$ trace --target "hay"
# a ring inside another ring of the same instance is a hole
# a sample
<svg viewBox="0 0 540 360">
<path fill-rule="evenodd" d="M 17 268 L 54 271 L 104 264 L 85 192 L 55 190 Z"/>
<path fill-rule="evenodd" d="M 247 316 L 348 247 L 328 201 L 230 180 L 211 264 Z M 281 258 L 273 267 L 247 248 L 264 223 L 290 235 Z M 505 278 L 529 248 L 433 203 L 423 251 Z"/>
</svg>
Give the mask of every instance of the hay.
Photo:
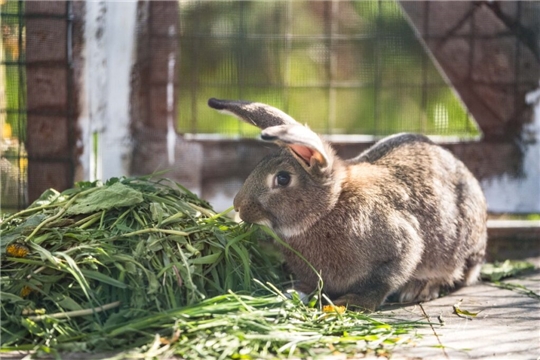
<svg viewBox="0 0 540 360">
<path fill-rule="evenodd" d="M 193 358 L 244 357 L 271 358 L 280 354 L 304 356 L 319 348 L 321 354 L 337 351 L 383 352 L 403 341 L 412 324 L 389 325 L 357 313 L 338 311 L 325 312 L 315 300 L 306 305 L 297 298 L 288 301 L 279 290 L 281 284 L 287 281 L 279 260 L 271 256 L 259 245 L 257 227 L 238 224 L 213 211 L 210 206 L 177 183 L 143 177 L 112 179 L 105 183 L 81 183 L 75 188 L 59 193 L 50 189 L 27 209 L 4 219 L 0 225 L 0 251 L 2 258 L 0 289 L 1 305 L 1 351 L 21 350 L 60 351 L 106 351 L 124 349 L 119 357 L 155 357 L 165 354 Z"/>
</svg>

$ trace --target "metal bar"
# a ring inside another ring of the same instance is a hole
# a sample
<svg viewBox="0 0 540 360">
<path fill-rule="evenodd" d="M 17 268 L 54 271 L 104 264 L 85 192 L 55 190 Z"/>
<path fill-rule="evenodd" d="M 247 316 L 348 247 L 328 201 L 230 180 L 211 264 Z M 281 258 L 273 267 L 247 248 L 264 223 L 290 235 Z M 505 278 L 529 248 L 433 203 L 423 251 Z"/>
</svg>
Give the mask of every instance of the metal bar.
<svg viewBox="0 0 540 360">
<path fill-rule="evenodd" d="M 73 21 L 74 17 L 73 10 L 73 4 L 71 0 L 66 1 L 66 58 L 67 72 L 66 82 L 67 110 L 67 135 L 70 164 L 68 172 L 68 184 L 73 184 L 75 180 L 75 169 L 77 162 L 75 158 L 75 128 L 74 105 L 75 101 L 74 96 L 74 84 L 73 47 Z"/>
<path fill-rule="evenodd" d="M 291 39 L 294 37 L 293 30 L 293 0 L 287 0 L 286 20 L 285 59 L 284 82 L 284 89 L 283 93 L 285 106 L 285 111 L 289 113 L 289 101 L 291 85 L 291 65 L 292 43 Z"/>
<path fill-rule="evenodd" d="M 23 208 L 27 206 L 27 201 L 25 197 L 26 191 L 19 191 L 25 187 L 27 174 L 24 174 L 19 161 L 22 157 L 22 147 L 20 143 L 17 148 L 18 170 L 18 204 L 19 208 Z M 26 54 L 22 55 L 22 52 L 26 49 L 24 48 L 23 27 L 25 26 L 24 13 L 24 1 L 18 1 L 18 38 L 19 62 L 21 58 L 26 58 Z M 22 66 L 18 66 L 18 79 L 19 83 L 18 90 L 18 106 L 26 111 L 26 95 L 25 88 L 26 90 L 25 68 Z M 23 134 L 23 119 L 26 120 L 26 114 L 19 112 L 17 118 L 17 124 L 19 141 L 23 140 L 26 136 L 26 130 Z"/>
<path fill-rule="evenodd" d="M 236 61 L 237 71 L 238 77 L 237 75 L 238 99 L 244 99 L 243 91 L 245 88 L 245 73 L 243 70 L 245 67 L 245 57 L 248 56 L 246 52 L 246 48 L 244 44 L 245 40 L 247 36 L 246 23 L 245 16 L 246 18 L 245 2 L 242 1 L 238 3 L 240 8 L 240 21 L 239 28 L 240 36 L 237 40 L 236 45 L 237 49 L 236 50 L 237 56 Z M 241 121 L 235 123 L 238 129 L 237 133 L 241 136 L 243 135 L 242 126 L 243 125 Z"/>
<path fill-rule="evenodd" d="M 426 48 L 422 47 L 421 63 L 422 73 L 422 81 L 421 104 L 421 112 L 418 120 L 422 133 L 425 133 L 427 125 L 425 120 L 428 116 L 427 109 L 427 87 L 426 85 L 428 81 L 427 76 L 428 57 L 426 52 Z M 429 30 L 429 2 L 425 2 L 423 8 L 424 12 L 423 27 L 423 35 L 428 34 Z M 422 111 L 426 115 L 422 117 Z"/>
<path fill-rule="evenodd" d="M 515 44 L 516 48 L 514 60 L 514 70 L 513 103 L 514 103 L 513 116 L 512 117 L 520 115 L 518 110 L 523 102 L 523 98 L 518 98 L 519 90 L 520 67 L 521 49 L 521 42 L 518 34 L 515 34 Z M 519 25 L 521 23 L 522 9 L 520 0 L 516 4 L 517 8 L 516 21 Z"/>
<path fill-rule="evenodd" d="M 325 88 L 327 95 L 328 107 L 327 112 L 326 133 L 331 133 L 331 125 L 334 121 L 335 110 L 334 107 L 335 93 L 332 88 L 332 81 L 334 78 L 335 69 L 334 68 L 335 59 L 334 48 L 334 42 L 332 37 L 334 33 L 334 16 L 335 18 L 334 9 L 334 0 L 330 0 L 330 2 L 324 2 L 324 20 L 325 44 L 327 52 L 327 56 L 325 58 L 326 87 Z"/>
<path fill-rule="evenodd" d="M 380 84 L 379 89 L 409 89 L 420 88 L 424 85 L 420 84 L 396 83 L 390 83 L 386 84 Z M 337 82 L 333 84 L 334 88 L 344 89 L 367 88 L 372 88 L 375 83 L 345 83 Z M 288 88 L 295 89 L 328 89 L 328 85 L 325 83 L 317 83 L 319 84 L 291 85 Z M 266 83 L 260 83 L 258 84 L 250 84 L 250 87 L 255 88 L 273 88 L 284 89 L 284 86 L 280 84 Z M 216 87 L 229 88 L 235 84 L 227 83 L 199 82 L 200 85 Z M 445 83 L 428 83 L 425 87 L 432 88 L 439 88 L 449 86 Z"/>
<path fill-rule="evenodd" d="M 59 117 L 57 116 L 63 117 L 67 116 L 67 112 L 58 112 L 47 110 L 35 110 L 15 109 L 0 109 L 0 113 L 13 114 L 23 114 L 32 115 L 49 116 L 53 117 L 54 116 Z"/>
<path fill-rule="evenodd" d="M 193 67 L 193 71 L 190 72 L 190 80 L 191 118 L 190 127 L 192 132 L 197 132 L 197 124 L 198 120 L 197 105 L 198 85 L 198 81 L 199 65 L 198 67 L 200 53 L 198 50 L 199 48 L 194 41 L 190 42 L 191 47 L 191 51 L 193 54 L 192 60 L 190 65 Z M 196 22 L 197 29 L 201 23 L 200 12 L 196 12 L 198 18 Z M 197 6 L 201 6 L 201 0 L 199 0 Z M 153 21 L 150 18 L 149 21 Z M 193 58 L 195 60 L 193 63 Z"/>
<path fill-rule="evenodd" d="M 42 66 L 47 66 L 51 68 L 62 68 L 66 67 L 64 62 L 54 61 L 36 61 L 28 62 L 25 60 L 21 60 L 23 61 L 4 61 L 0 64 L 7 66 L 29 66 L 27 65 L 33 66 L 38 65 L 44 67 Z"/>
<path fill-rule="evenodd" d="M 217 39 L 256 40 L 283 41 L 283 34 L 261 34 L 249 33 L 244 36 L 240 35 L 228 34 L 190 33 L 192 34 L 183 34 L 182 38 L 190 40 L 198 40 L 203 39 L 208 40 L 208 38 Z M 378 35 L 364 34 L 349 34 L 345 35 L 339 34 L 334 34 L 333 39 L 338 40 L 365 41 L 392 38 L 396 35 L 386 35 L 382 33 Z M 514 34 L 510 31 L 501 31 L 500 33 L 492 34 L 475 34 L 476 39 L 484 40 L 514 37 Z M 329 35 L 292 35 L 290 39 L 292 41 L 308 41 L 312 40 L 319 41 L 329 40 Z M 443 35 L 426 35 L 423 40 L 447 40 L 447 37 Z M 451 36 L 454 39 L 470 39 L 470 34 L 455 34 Z M 167 35 L 156 35 L 156 38 L 167 38 Z"/>
<path fill-rule="evenodd" d="M 375 72 L 373 88 L 374 90 L 374 124 L 373 128 L 374 135 L 378 135 L 380 130 L 379 127 L 380 110 L 379 103 L 379 97 L 381 86 L 381 78 L 382 74 L 381 69 L 381 51 L 380 47 L 381 25 L 381 0 L 378 0 L 377 3 L 378 8 L 376 21 L 375 32 L 376 43 L 375 44 L 375 59 L 374 70 Z"/>
<path fill-rule="evenodd" d="M 65 14 L 56 14 L 34 13 L 25 13 L 23 18 L 30 19 L 37 19 L 35 18 L 44 19 L 50 19 L 63 20 L 67 19 Z M 0 16 L 3 17 L 9 17 L 18 18 L 19 14 L 14 13 L 0 12 Z"/>
<path fill-rule="evenodd" d="M 392 83 L 379 84 L 381 89 L 402 88 L 420 88 L 424 86 L 430 88 L 447 87 L 449 84 L 442 82 L 429 82 L 425 84 L 420 83 Z M 373 82 L 357 82 L 335 81 L 333 86 L 337 88 L 349 89 L 356 88 L 362 88 L 373 87 L 375 83 Z M 498 81 L 465 81 L 461 82 L 454 82 L 455 85 L 468 84 L 496 86 L 500 86 L 502 87 L 515 85 L 514 82 Z M 328 87 L 327 83 L 309 83 L 311 84 L 294 85 L 290 85 L 291 88 L 304 89 L 315 88 L 324 89 Z M 285 89 L 284 84 L 266 83 L 260 83 L 258 84 L 250 84 L 250 87 L 258 88 L 262 87 L 281 88 Z M 200 85 L 220 87 L 229 87 L 234 84 L 228 83 L 223 83 L 204 81 L 199 81 Z M 536 82 L 532 80 L 528 82 L 521 82 L 521 85 L 535 86 Z"/>
<path fill-rule="evenodd" d="M 67 157 L 51 157 L 31 156 L 27 156 L 26 158 L 30 161 L 42 163 L 68 163 L 68 164 L 72 162 L 72 158 L 71 156 Z"/>
<path fill-rule="evenodd" d="M 471 29 L 470 34 L 467 35 L 467 39 L 469 40 L 469 46 L 470 50 L 469 55 L 469 64 L 467 76 L 468 79 L 472 79 L 472 69 L 474 62 L 474 58 L 476 41 L 476 24 L 475 20 L 476 6 L 472 1 L 471 4 Z"/>
<path fill-rule="evenodd" d="M 327 134 L 331 134 L 336 127 L 337 92 L 337 89 L 334 85 L 337 77 L 338 55 L 339 57 L 338 50 L 335 45 L 336 43 L 336 36 L 339 32 L 338 23 L 339 0 L 331 0 L 330 34 L 329 46 L 329 88 L 328 111 L 329 114 L 327 128 Z"/>
</svg>

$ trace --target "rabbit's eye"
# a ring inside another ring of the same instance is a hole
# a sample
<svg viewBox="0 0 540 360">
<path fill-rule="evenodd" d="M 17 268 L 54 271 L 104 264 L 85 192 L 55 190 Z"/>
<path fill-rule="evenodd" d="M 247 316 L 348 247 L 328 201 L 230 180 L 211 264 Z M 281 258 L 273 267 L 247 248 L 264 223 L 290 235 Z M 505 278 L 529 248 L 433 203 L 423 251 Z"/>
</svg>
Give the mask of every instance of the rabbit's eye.
<svg viewBox="0 0 540 360">
<path fill-rule="evenodd" d="M 283 187 L 288 186 L 291 180 L 291 177 L 289 173 L 285 172 L 278 172 L 274 179 L 274 185 L 277 186 Z"/>
</svg>

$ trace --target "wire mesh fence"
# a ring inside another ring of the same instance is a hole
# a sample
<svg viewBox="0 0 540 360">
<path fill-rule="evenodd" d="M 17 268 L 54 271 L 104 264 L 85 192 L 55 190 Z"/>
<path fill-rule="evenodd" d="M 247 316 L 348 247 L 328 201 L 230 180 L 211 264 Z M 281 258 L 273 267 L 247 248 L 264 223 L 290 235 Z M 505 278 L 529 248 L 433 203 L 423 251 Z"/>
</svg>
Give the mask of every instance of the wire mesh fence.
<svg viewBox="0 0 540 360">
<path fill-rule="evenodd" d="M 205 100 L 211 97 L 232 98 L 266 102 L 284 110 L 301 122 L 307 123 L 316 131 L 328 134 L 367 134 L 380 136 L 401 131 L 421 132 L 426 134 L 453 135 L 466 138 L 477 136 L 479 132 L 473 120 L 437 69 L 407 22 L 398 3 L 394 1 L 329 1 L 319 2 L 290 0 L 274 2 L 242 1 L 180 1 L 180 106 L 179 129 L 187 133 L 221 133 L 225 135 L 250 135 L 258 132 L 248 125 L 240 124 L 233 119 L 225 120 L 206 110 Z"/>
<path fill-rule="evenodd" d="M 74 21 L 69 11 L 72 3 L 68 1 L 34 2 L 8 0 L 0 3 L 0 25 L 2 32 L 0 51 L 0 124 L 2 128 L 0 165 L 1 173 L 1 199 L 0 208 L 2 212 L 10 212 L 26 207 L 29 201 L 37 197 L 34 193 L 41 193 L 44 187 L 49 187 L 60 179 L 69 178 L 66 182 L 70 187 L 73 181 L 74 163 L 72 154 L 77 135 L 73 119 L 74 99 L 73 101 L 74 85 L 70 60 L 72 39 L 70 30 Z M 45 171 L 48 166 L 59 170 L 58 164 L 67 164 L 67 176 L 60 171 Z"/>
<path fill-rule="evenodd" d="M 26 191 L 28 158 L 25 147 L 26 133 L 26 95 L 25 46 L 26 39 L 25 32 L 24 1 L 7 1 L 0 5 L 0 25 L 1 29 L 0 46 L 0 124 L 1 128 L 0 149 L 0 181 L 1 187 L 0 196 L 1 202 L 0 207 L 1 211 L 11 211 L 23 207 L 26 203 Z"/>
</svg>

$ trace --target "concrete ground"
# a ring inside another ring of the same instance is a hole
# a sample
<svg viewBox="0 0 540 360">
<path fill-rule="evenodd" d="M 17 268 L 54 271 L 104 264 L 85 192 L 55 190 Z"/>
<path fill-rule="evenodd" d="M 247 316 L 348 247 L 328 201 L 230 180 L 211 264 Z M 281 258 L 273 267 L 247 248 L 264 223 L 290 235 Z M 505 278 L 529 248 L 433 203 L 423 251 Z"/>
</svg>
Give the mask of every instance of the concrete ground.
<svg viewBox="0 0 540 360">
<path fill-rule="evenodd" d="M 482 283 L 461 289 L 444 297 L 423 304 L 383 310 L 383 314 L 387 314 L 394 318 L 410 320 L 428 320 L 434 325 L 423 328 L 417 332 L 423 336 L 411 347 L 402 347 L 395 350 L 391 359 L 531 359 L 540 360 L 540 269 L 532 273 L 503 281 L 505 283 L 523 286 L 527 289 L 513 290 L 503 289 L 488 283 Z M 459 304 L 459 309 L 478 314 L 474 317 L 460 317 L 454 311 L 454 304 Z M 528 289 L 535 293 L 526 294 Z"/>
<path fill-rule="evenodd" d="M 394 320 L 398 319 L 431 322 L 433 327 L 427 325 L 417 330 L 422 337 L 414 341 L 412 345 L 399 347 L 393 351 L 391 359 L 403 360 L 432 359 L 498 359 L 519 360 L 523 359 L 540 360 L 540 287 L 540 269 L 531 273 L 504 281 L 504 283 L 523 286 L 527 289 L 518 291 L 499 288 L 489 283 L 482 283 L 461 289 L 444 297 L 422 304 L 383 309 L 380 313 Z M 90 360 L 105 358 L 105 354 L 68 354 L 61 357 L 65 359 Z M 479 314 L 472 318 L 460 317 L 454 313 L 454 304 L 458 304 L 461 310 Z M 24 358 L 26 354 L 17 353 L 0 354 L 0 358 L 13 360 Z M 526 294 L 527 290 L 533 291 L 536 296 Z M 343 360 L 342 355 L 331 359 Z"/>
</svg>

